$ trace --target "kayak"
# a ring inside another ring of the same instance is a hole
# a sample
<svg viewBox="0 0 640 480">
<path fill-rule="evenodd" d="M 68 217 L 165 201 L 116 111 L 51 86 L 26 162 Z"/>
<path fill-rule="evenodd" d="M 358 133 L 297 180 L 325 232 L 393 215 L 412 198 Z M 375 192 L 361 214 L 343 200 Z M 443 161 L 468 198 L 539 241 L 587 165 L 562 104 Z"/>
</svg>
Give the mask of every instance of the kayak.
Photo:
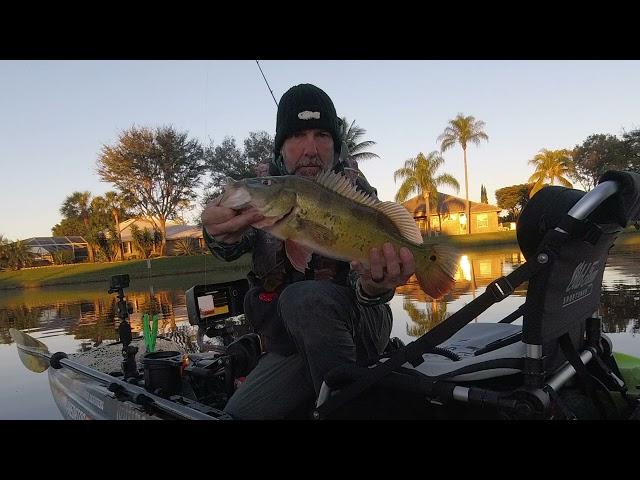
<svg viewBox="0 0 640 480">
<path fill-rule="evenodd" d="M 124 379 L 122 346 L 120 342 L 102 345 L 88 351 L 68 355 L 63 352 L 50 354 L 43 343 L 25 333 L 12 328 L 9 333 L 17 344 L 20 357 L 26 367 L 35 372 L 48 371 L 49 382 L 54 400 L 64 418 L 76 420 L 220 420 L 231 419 L 221 409 L 231 392 L 225 389 L 225 373 L 229 372 L 228 366 L 230 355 L 223 351 L 212 351 L 200 354 L 186 354 L 182 345 L 163 337 L 157 337 L 155 352 L 146 352 L 142 337 L 134 338 L 129 345 L 138 348 L 136 363 L 143 366 L 140 375 Z M 199 401 L 194 386 L 206 394 L 206 389 L 202 388 L 202 379 L 217 390 L 216 395 L 209 395 L 207 404 Z M 166 378 L 176 378 L 178 382 L 174 391 L 169 390 L 166 383 L 158 383 L 158 372 Z M 150 355 L 161 356 L 169 354 L 169 359 L 161 359 L 154 365 L 145 365 Z M 147 375 L 148 371 L 155 371 L 156 378 Z M 150 385 L 166 387 L 164 392 L 162 388 L 149 388 Z M 159 368 L 157 363 L 167 363 Z"/>
</svg>

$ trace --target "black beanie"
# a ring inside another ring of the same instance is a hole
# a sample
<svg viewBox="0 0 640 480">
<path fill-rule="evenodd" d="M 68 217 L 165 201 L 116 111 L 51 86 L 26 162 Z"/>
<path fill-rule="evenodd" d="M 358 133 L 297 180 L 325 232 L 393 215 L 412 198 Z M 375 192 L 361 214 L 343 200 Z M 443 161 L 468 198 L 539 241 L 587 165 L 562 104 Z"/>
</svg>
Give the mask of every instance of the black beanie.
<svg viewBox="0 0 640 480">
<path fill-rule="evenodd" d="M 274 151 L 276 157 L 278 157 L 283 144 L 286 138 L 298 131 L 309 129 L 322 129 L 328 131 L 333 137 L 335 151 L 339 153 L 342 140 L 339 122 L 333 102 L 323 90 L 311 84 L 301 84 L 293 87 L 283 94 L 278 105 Z"/>
</svg>

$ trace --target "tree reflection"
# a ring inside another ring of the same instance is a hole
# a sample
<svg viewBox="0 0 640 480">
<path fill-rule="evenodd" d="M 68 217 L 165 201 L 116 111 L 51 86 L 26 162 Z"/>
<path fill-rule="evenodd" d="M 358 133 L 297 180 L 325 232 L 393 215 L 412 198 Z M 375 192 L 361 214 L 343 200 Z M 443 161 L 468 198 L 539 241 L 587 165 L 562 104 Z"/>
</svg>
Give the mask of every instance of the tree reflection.
<svg viewBox="0 0 640 480">
<path fill-rule="evenodd" d="M 409 325 L 407 322 L 406 331 L 407 335 L 414 337 L 420 337 L 450 316 L 447 313 L 447 303 L 440 301 L 432 300 L 430 304 L 426 304 L 429 308 L 421 311 L 409 298 L 405 297 L 403 303 L 403 308 L 408 314 L 414 325 Z"/>
<path fill-rule="evenodd" d="M 636 333 L 640 333 L 640 284 L 632 285 L 617 284 L 612 288 L 603 288 L 601 294 L 601 303 L 599 312 L 602 317 L 603 331 L 610 333 L 624 333 L 622 332 Z"/>
<path fill-rule="evenodd" d="M 23 305 L 16 308 L 10 309 L 4 309 L 0 310 L 0 344 L 12 344 L 13 341 L 9 333 L 9 328 L 15 328 L 19 330 L 33 329 L 40 326 L 40 320 L 44 307 L 28 307 Z"/>
</svg>

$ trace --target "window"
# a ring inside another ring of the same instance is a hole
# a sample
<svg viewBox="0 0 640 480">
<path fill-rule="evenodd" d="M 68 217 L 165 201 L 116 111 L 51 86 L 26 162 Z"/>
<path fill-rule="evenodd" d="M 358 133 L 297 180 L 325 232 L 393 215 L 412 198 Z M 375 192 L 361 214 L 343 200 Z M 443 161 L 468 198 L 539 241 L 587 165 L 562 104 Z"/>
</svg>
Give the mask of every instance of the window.
<svg viewBox="0 0 640 480">
<path fill-rule="evenodd" d="M 479 261 L 479 276 L 484 277 L 492 277 L 492 265 L 491 261 Z"/>
<path fill-rule="evenodd" d="M 477 222 L 477 227 L 478 229 L 483 228 L 488 228 L 488 214 L 484 213 L 482 214 L 477 214 L 476 218 Z"/>
</svg>

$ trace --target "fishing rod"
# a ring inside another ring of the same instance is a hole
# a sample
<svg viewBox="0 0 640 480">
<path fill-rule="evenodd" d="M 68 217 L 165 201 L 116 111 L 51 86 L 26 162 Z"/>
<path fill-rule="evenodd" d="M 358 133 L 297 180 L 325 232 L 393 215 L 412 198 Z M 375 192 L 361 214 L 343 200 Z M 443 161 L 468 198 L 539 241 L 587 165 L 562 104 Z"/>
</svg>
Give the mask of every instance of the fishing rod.
<svg viewBox="0 0 640 480">
<path fill-rule="evenodd" d="M 267 86 L 276 105 L 277 108 L 278 106 L 278 104 L 276 100 L 272 90 L 268 83 L 268 82 L 259 64 L 258 60 L 256 60 L 256 62 L 260 71 Z"/>
</svg>

